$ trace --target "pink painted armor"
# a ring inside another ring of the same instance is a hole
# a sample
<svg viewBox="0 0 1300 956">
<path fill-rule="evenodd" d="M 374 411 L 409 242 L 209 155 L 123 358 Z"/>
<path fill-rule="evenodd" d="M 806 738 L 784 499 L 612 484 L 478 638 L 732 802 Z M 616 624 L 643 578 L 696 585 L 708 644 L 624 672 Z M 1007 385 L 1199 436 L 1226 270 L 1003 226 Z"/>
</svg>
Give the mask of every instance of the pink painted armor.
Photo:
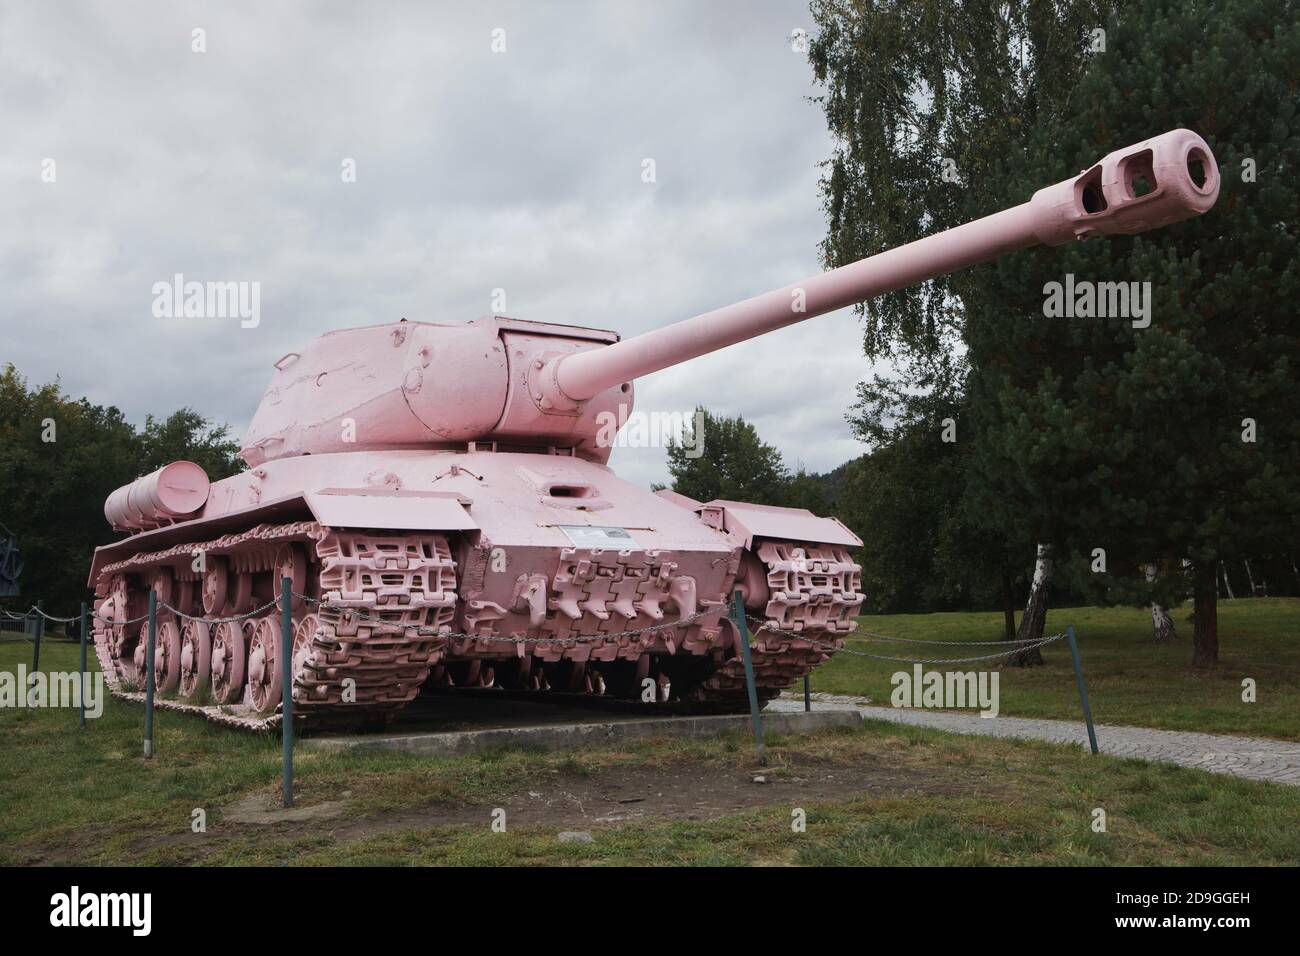
<svg viewBox="0 0 1300 956">
<path fill-rule="evenodd" d="M 465 323 L 401 322 L 332 332 L 279 360 L 240 452 L 251 470 L 211 484 L 193 463 L 174 463 L 110 495 L 105 515 L 130 537 L 96 550 L 90 575 L 97 597 L 96 649 L 113 686 L 139 685 L 145 658 L 140 617 L 151 587 L 163 604 L 154 670 L 160 692 L 217 720 L 248 726 L 274 725 L 280 701 L 277 582 L 287 575 L 294 585 L 294 711 L 309 725 L 389 718 L 424 688 L 465 687 L 590 694 L 727 709 L 744 705 L 744 679 L 727 602 L 738 588 L 757 629 L 752 653 L 760 696 L 771 697 L 829 658 L 852 629 L 864 596 L 850 550 L 862 542 L 839 521 L 801 510 L 651 493 L 619 478 L 608 468 L 610 423 L 627 419 L 637 377 L 846 305 L 1036 244 L 1056 245 L 1093 235 L 1136 233 L 1198 215 L 1214 205 L 1220 181 L 1209 147 L 1191 131 L 1176 130 L 1113 153 L 1076 177 L 1040 190 L 1026 204 L 626 341 L 613 332 L 492 317 Z M 261 613 L 212 626 L 189 617 L 228 618 Z"/>
</svg>

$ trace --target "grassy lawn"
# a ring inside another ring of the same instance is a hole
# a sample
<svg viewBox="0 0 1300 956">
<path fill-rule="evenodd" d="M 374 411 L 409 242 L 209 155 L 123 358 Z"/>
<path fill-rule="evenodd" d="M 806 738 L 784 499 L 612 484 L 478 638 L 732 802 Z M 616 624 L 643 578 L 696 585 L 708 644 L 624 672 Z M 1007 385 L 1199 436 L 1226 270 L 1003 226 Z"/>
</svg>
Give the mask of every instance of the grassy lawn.
<svg viewBox="0 0 1300 956">
<path fill-rule="evenodd" d="M 1096 722 L 1300 740 L 1300 598 L 1258 598 L 1219 602 L 1220 665 L 1214 669 L 1192 668 L 1190 606 L 1172 611 L 1180 639 L 1174 644 L 1155 644 L 1148 612 L 1133 608 L 1068 608 L 1048 612 L 1047 634 L 1074 625 Z M 1080 719 L 1081 710 L 1067 644 L 1062 641 L 1043 648 L 1046 667 L 1001 669 L 1000 708 L 1002 715 Z M 933 640 L 983 641 L 1003 639 L 1002 618 L 998 613 L 944 613 L 919 615 L 861 616 L 859 629 L 892 636 Z M 812 675 L 814 691 L 861 695 L 888 706 L 892 687 L 889 675 L 911 666 L 841 654 Z M 903 657 L 979 656 L 980 650 L 854 641 L 847 647 L 879 655 Z M 927 665 L 927 669 L 964 671 L 1000 665 L 994 661 L 975 664 Z M 1257 702 L 1242 702 L 1242 680 L 1248 676 L 1256 681 Z"/>
<path fill-rule="evenodd" d="M 0 864 L 558 864 L 1293 864 L 1300 859 L 1300 789 L 1087 754 L 1064 746 L 961 737 L 868 721 L 863 729 L 773 739 L 766 784 L 755 783 L 752 753 L 743 736 L 703 742 L 655 741 L 563 754 L 511 751 L 448 760 L 393 754 L 366 756 L 300 751 L 297 761 L 299 805 L 310 818 L 268 823 L 240 821 L 241 806 L 269 804 L 279 782 L 279 740 L 230 732 L 178 714 L 157 713 L 155 760 L 140 759 L 142 709 L 110 700 L 101 719 L 78 731 L 75 710 L 0 710 Z M 41 653 L 46 668 L 74 669 L 76 648 L 50 642 Z M 27 644 L 0 644 L 0 670 L 30 657 Z M 491 813 L 497 807 L 507 810 L 507 832 L 492 832 Z M 558 833 L 588 830 L 592 843 L 561 843 Z M 791 832 L 792 810 L 806 810 L 807 832 Z M 207 833 L 191 832 L 192 811 L 207 813 Z M 1107 813 L 1107 833 L 1092 832 L 1093 809 Z"/>
</svg>

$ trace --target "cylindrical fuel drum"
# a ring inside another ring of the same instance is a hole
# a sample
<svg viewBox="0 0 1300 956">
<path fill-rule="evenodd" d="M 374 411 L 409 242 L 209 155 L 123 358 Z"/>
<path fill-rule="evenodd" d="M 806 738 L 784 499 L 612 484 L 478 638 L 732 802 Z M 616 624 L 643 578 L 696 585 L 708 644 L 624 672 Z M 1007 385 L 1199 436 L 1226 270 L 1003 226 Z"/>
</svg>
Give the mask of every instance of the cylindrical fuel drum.
<svg viewBox="0 0 1300 956">
<path fill-rule="evenodd" d="M 154 472 L 116 490 L 106 500 L 104 512 L 107 519 L 114 528 L 136 530 L 153 527 L 191 515 L 203 507 L 208 498 L 210 483 L 206 473 L 198 464 L 187 461 L 177 461 L 168 464 Z"/>
</svg>

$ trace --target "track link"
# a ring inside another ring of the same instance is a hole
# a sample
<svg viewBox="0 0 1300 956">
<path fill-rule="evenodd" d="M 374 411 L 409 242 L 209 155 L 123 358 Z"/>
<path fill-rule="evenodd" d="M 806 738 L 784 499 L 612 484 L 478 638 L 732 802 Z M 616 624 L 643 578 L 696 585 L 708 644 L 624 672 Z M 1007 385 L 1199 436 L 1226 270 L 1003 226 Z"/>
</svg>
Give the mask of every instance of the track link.
<svg viewBox="0 0 1300 956">
<path fill-rule="evenodd" d="M 313 550 L 319 572 L 311 590 L 319 591 L 322 604 L 313 630 L 294 651 L 295 725 L 315 727 L 385 721 L 415 697 L 433 665 L 442 657 L 456 606 L 455 564 L 445 535 L 339 531 L 308 522 L 260 526 L 246 532 L 136 555 L 104 568 L 97 585 L 99 615 L 118 621 L 129 620 L 144 603 L 126 576 L 190 567 L 193 554 L 201 552 L 205 558 L 237 557 L 250 570 L 271 570 L 283 545 L 300 544 Z M 112 624 L 96 619 L 94 646 L 113 695 L 137 701 L 145 697 L 136 687 L 135 657 L 125 658 L 138 624 Z M 239 704 L 205 705 L 158 696 L 155 703 L 160 708 L 198 714 L 223 725 L 252 730 L 274 730 L 282 722 L 278 704 L 274 713 L 258 714 L 245 697 Z M 297 626 L 307 619 L 308 608 L 299 606 L 293 615 Z M 278 635 L 279 610 L 267 613 Z M 173 616 L 167 612 L 159 616 L 160 624 Z"/>
</svg>

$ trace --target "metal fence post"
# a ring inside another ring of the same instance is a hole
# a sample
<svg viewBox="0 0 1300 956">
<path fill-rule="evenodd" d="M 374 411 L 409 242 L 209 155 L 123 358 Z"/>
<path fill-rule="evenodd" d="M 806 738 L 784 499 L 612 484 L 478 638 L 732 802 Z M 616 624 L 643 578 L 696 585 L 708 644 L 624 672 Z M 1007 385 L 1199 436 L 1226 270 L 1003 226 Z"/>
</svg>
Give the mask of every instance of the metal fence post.
<svg viewBox="0 0 1300 956">
<path fill-rule="evenodd" d="M 1067 636 L 1073 661 L 1077 685 L 1080 696 L 1092 753 L 1097 755 L 1099 752 L 1090 705 L 1081 665 L 1074 628 L 1071 624 L 1067 629 Z"/>
<path fill-rule="evenodd" d="M 44 629 L 44 618 L 42 613 L 43 605 L 43 600 L 38 600 L 36 604 L 36 614 L 32 622 L 32 632 L 34 646 L 32 672 L 29 679 L 31 683 L 35 684 L 36 676 L 40 668 L 39 662 L 41 645 Z"/>
<path fill-rule="evenodd" d="M 85 700 L 89 675 L 87 671 L 87 635 L 89 620 L 87 603 L 83 601 L 80 608 L 79 636 L 80 640 L 80 668 L 79 681 L 81 690 L 79 695 L 80 703 L 80 727 L 84 729 L 86 720 L 85 711 Z"/>
<path fill-rule="evenodd" d="M 741 592 L 738 588 L 733 595 L 732 615 L 737 628 L 744 668 L 753 730 L 760 765 L 766 765 L 766 754 L 753 671 L 749 641 L 749 633 L 745 617 L 743 600 Z"/>
<path fill-rule="evenodd" d="M 143 754 L 146 759 L 152 758 L 152 745 L 155 689 L 154 668 L 156 637 L 157 592 L 150 588 L 148 600 L 148 631 L 146 655 L 146 696 L 145 729 Z"/>
<path fill-rule="evenodd" d="M 289 808 L 293 803 L 293 704 L 292 700 L 293 666 L 292 579 L 286 575 L 281 582 L 281 634 L 282 716 L 282 805 Z"/>
</svg>

